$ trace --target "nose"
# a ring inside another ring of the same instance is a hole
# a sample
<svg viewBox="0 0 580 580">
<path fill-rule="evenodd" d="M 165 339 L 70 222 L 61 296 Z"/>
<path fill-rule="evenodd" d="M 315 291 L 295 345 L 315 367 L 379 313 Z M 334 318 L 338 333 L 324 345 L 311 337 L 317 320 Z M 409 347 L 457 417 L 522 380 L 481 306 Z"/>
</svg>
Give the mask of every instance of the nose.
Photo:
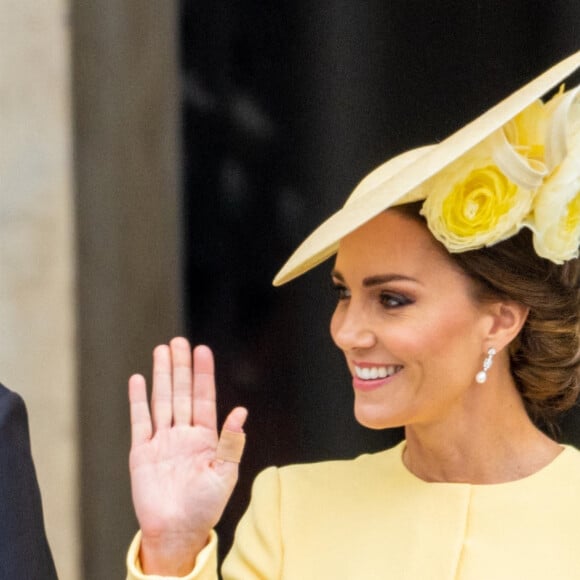
<svg viewBox="0 0 580 580">
<path fill-rule="evenodd" d="M 348 303 L 339 303 L 332 317 L 331 324 L 331 334 L 336 346 L 344 352 L 357 349 L 368 349 L 373 347 L 376 343 L 376 337 L 366 313 L 363 308 L 359 307 L 351 301 Z"/>
</svg>

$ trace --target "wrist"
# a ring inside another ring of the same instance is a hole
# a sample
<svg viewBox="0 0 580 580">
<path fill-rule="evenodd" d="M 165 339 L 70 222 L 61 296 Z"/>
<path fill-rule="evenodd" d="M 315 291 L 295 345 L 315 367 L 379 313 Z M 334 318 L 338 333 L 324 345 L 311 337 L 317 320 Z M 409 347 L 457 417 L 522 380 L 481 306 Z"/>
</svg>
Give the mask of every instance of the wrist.
<svg viewBox="0 0 580 580">
<path fill-rule="evenodd" d="M 202 538 L 189 535 L 177 534 L 159 536 L 147 535 L 142 532 L 139 558 L 143 572 L 147 574 L 153 574 L 165 576 L 185 576 L 191 573 L 195 565 L 197 555 L 207 545 L 209 538 L 209 533 Z"/>
</svg>

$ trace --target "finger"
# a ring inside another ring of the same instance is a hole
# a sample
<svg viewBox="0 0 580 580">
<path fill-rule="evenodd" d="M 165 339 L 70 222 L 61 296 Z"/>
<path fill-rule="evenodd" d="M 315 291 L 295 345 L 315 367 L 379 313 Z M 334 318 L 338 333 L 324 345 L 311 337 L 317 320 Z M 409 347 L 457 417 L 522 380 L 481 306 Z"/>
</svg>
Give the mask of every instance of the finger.
<svg viewBox="0 0 580 580">
<path fill-rule="evenodd" d="M 153 422 L 155 430 L 165 429 L 171 427 L 172 421 L 172 385 L 171 356 L 169 347 L 166 345 L 160 345 L 155 348 L 153 352 L 153 377 L 152 400 L 152 408 Z"/>
<path fill-rule="evenodd" d="M 248 412 L 246 408 L 242 407 L 236 407 L 229 414 L 224 422 L 223 426 L 223 430 L 226 430 L 234 432 L 243 432 L 243 427 L 248 416 Z"/>
<path fill-rule="evenodd" d="M 243 425 L 247 416 L 247 411 L 243 408 L 235 408 L 229 415 L 225 422 L 221 432 L 216 451 L 216 460 L 236 463 L 240 462 L 244 450 L 246 438 L 243 429 Z"/>
<path fill-rule="evenodd" d="M 170 343 L 173 379 L 173 389 L 172 393 L 173 401 L 173 421 L 175 425 L 190 425 L 192 418 L 192 354 L 189 342 L 184 338 L 174 338 Z"/>
<path fill-rule="evenodd" d="M 206 346 L 200 345 L 195 348 L 193 352 L 193 424 L 205 427 L 217 432 L 216 396 L 215 389 L 214 361 L 212 351 Z"/>
<path fill-rule="evenodd" d="M 147 399 L 146 384 L 144 377 L 140 375 L 132 375 L 129 380 L 129 394 L 130 410 L 131 432 L 131 444 L 132 448 L 136 447 L 148 441 L 152 435 L 152 429 L 151 418 Z"/>
</svg>

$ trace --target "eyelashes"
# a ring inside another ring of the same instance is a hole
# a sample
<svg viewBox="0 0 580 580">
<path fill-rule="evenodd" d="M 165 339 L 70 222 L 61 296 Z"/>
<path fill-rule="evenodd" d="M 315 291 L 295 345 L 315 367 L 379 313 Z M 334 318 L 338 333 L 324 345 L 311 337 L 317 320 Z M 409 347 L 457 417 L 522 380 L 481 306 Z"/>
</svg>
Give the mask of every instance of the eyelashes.
<svg viewBox="0 0 580 580">
<path fill-rule="evenodd" d="M 400 308 L 407 305 L 413 304 L 414 300 L 408 296 L 402 293 L 384 290 L 381 290 L 378 295 L 379 303 L 386 309 L 393 309 Z M 342 284 L 332 282 L 332 288 L 336 295 L 338 302 L 344 301 L 351 298 L 350 290 Z"/>
<path fill-rule="evenodd" d="M 333 282 L 332 285 L 332 289 L 334 292 L 338 301 L 342 301 L 347 299 L 350 298 L 350 292 L 344 285 Z"/>
<path fill-rule="evenodd" d="M 408 305 L 413 303 L 413 300 L 406 296 L 401 294 L 388 292 L 381 292 L 380 297 L 381 304 L 386 308 L 397 308 Z"/>
</svg>

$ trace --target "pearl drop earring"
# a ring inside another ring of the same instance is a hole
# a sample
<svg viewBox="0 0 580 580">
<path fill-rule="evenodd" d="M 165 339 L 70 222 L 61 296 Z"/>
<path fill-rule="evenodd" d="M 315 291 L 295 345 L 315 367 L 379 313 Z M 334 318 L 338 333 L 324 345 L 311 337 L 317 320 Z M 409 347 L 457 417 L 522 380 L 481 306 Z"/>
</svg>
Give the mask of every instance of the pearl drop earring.
<svg viewBox="0 0 580 580">
<path fill-rule="evenodd" d="M 492 347 L 487 350 L 487 355 L 483 362 L 483 366 L 482 370 L 477 373 L 475 379 L 477 383 L 482 384 L 486 382 L 487 378 L 487 372 L 491 367 L 493 363 L 493 357 L 495 356 L 496 352 L 495 348 Z"/>
</svg>

